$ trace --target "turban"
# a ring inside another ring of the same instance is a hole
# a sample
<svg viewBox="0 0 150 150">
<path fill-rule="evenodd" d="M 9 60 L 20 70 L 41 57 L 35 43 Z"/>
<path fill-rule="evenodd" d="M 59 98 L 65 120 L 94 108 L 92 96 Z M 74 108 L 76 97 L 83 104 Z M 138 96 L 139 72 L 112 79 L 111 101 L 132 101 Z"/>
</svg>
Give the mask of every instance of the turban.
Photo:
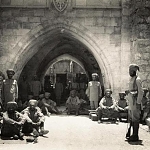
<svg viewBox="0 0 150 150">
<path fill-rule="evenodd" d="M 40 98 L 44 98 L 44 94 L 40 94 L 39 97 Z"/>
<path fill-rule="evenodd" d="M 0 75 L 0 80 L 3 80 L 3 76 Z"/>
<path fill-rule="evenodd" d="M 112 90 L 111 89 L 107 89 L 106 88 L 105 93 L 108 92 L 110 92 L 112 95 Z"/>
<path fill-rule="evenodd" d="M 70 94 L 76 94 L 76 90 L 72 90 L 71 89 Z"/>
<path fill-rule="evenodd" d="M 46 92 L 45 91 L 45 96 L 50 96 L 51 94 L 52 93 Z"/>
<path fill-rule="evenodd" d="M 32 99 L 30 100 L 29 101 L 29 105 L 32 105 L 37 106 L 37 102 L 38 104 L 37 100 Z"/>
<path fill-rule="evenodd" d="M 120 91 L 119 96 L 124 95 L 122 96 L 126 96 L 125 92 L 121 92 Z"/>
<path fill-rule="evenodd" d="M 137 71 L 138 70 L 139 72 L 139 66 L 136 64 L 130 64 L 129 67 L 129 69 L 131 69 L 135 71 Z"/>
<path fill-rule="evenodd" d="M 148 89 L 147 88 L 143 88 L 143 90 L 146 94 L 148 91 Z"/>
<path fill-rule="evenodd" d="M 13 69 L 9 69 L 6 71 L 8 75 L 9 72 L 12 72 L 14 76 L 15 72 Z"/>
<path fill-rule="evenodd" d="M 7 105 L 7 109 L 12 108 L 16 109 L 15 110 L 19 107 L 18 106 L 16 102 L 8 102 Z"/>
<path fill-rule="evenodd" d="M 98 74 L 96 73 L 92 73 L 92 76 L 98 76 Z"/>
</svg>

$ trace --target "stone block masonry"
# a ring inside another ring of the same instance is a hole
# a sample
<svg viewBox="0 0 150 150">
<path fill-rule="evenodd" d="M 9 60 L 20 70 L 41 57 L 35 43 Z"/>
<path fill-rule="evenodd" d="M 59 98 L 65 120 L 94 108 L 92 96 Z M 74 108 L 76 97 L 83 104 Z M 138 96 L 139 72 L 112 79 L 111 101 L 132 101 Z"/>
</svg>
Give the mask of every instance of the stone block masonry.
<svg viewBox="0 0 150 150">
<path fill-rule="evenodd" d="M 59 19 L 62 24 L 68 22 L 68 23 L 72 22 L 73 26 L 75 24 L 84 28 L 84 32 L 93 37 L 94 41 L 99 47 L 99 49 L 96 49 L 98 55 L 96 60 L 101 60 L 101 56 L 104 55 L 105 59 L 109 65 L 105 66 L 108 67 L 113 80 L 110 87 L 114 87 L 115 95 L 121 90 L 126 88 L 126 84 L 122 85 L 122 81 L 127 81 L 128 74 L 126 73 L 126 69 L 131 60 L 130 59 L 130 31 L 129 16 L 130 9 L 129 7 L 129 3 L 122 3 L 125 5 L 120 5 L 120 0 L 115 0 L 113 4 L 112 1 L 108 1 L 107 6 L 109 3 L 110 7 L 109 8 L 104 7 L 94 9 L 92 8 L 77 8 L 72 8 L 68 4 L 68 8 L 64 11 L 60 13 L 50 4 L 49 9 L 45 8 L 37 8 L 19 7 L 13 8 L 15 7 L 2 8 L 0 15 L 0 33 L 0 49 L 2 56 L 0 56 L 0 65 L 3 66 L 1 70 L 5 72 L 6 68 L 10 65 L 8 61 L 8 58 L 16 57 L 19 52 L 19 49 L 13 49 L 14 45 L 19 45 L 20 47 L 24 47 L 29 43 L 20 42 L 21 40 L 26 39 L 30 40 L 34 37 L 36 37 L 38 41 L 42 41 L 38 46 L 44 41 L 40 40 L 39 38 L 44 29 L 49 25 L 56 22 L 56 25 L 59 24 Z M 143 60 L 148 60 L 149 56 L 148 53 L 149 46 L 144 47 L 145 54 L 141 55 Z M 28 57 L 34 57 L 30 56 L 37 48 L 31 49 L 27 56 L 22 56 L 19 58 L 23 58 L 24 62 Z M 150 37 L 146 29 L 140 28 L 145 31 L 145 37 Z M 74 33 L 77 30 L 72 26 L 69 30 L 74 29 Z M 144 70 L 148 70 L 147 65 Z M 46 39 L 50 38 L 48 34 Z M 9 65 L 7 66 L 3 65 L 8 63 Z M 121 10 L 118 6 L 122 6 Z M 47 55 L 45 51 L 43 55 Z M 112 4 L 114 8 L 111 8 Z M 7 57 L 5 56 L 7 51 Z M 36 64 L 36 61 L 32 62 Z M 19 67 L 22 64 L 18 64 Z M 37 72 L 34 69 L 33 72 Z M 123 78 L 120 76 L 123 74 Z M 140 46 L 144 45 L 138 44 Z M 144 63 L 140 65 L 145 65 Z M 37 62 L 40 64 L 40 61 Z M 114 7 L 116 4 L 116 8 Z M 30 46 L 32 47 L 32 43 Z M 31 34 L 36 33 L 33 35 Z"/>
</svg>

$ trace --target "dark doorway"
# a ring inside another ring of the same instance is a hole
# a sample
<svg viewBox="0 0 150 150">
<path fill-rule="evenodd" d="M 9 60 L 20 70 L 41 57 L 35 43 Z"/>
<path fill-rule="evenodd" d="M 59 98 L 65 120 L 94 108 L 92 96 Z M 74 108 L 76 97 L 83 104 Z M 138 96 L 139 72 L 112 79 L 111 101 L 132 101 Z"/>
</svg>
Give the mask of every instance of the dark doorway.
<svg viewBox="0 0 150 150">
<path fill-rule="evenodd" d="M 56 74 L 56 81 L 60 80 L 58 81 L 61 82 L 63 85 L 63 92 L 61 98 L 61 104 L 64 104 L 66 101 L 67 97 L 65 89 L 66 89 L 67 83 L 67 74 Z"/>
<path fill-rule="evenodd" d="M 56 74 L 56 82 L 58 80 L 63 84 L 64 88 L 66 87 L 67 79 L 67 74 Z"/>
</svg>

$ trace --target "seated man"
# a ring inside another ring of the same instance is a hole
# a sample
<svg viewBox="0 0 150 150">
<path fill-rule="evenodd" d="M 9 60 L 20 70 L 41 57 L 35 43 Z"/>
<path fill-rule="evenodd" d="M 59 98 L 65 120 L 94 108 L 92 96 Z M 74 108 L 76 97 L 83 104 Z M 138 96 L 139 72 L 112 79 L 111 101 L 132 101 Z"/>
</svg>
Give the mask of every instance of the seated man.
<svg viewBox="0 0 150 150">
<path fill-rule="evenodd" d="M 77 116 L 79 114 L 80 102 L 79 98 L 78 97 L 77 95 L 76 97 L 76 90 L 72 90 L 71 92 L 70 90 L 70 95 L 66 102 L 66 106 L 68 110 L 68 114 L 67 112 L 68 116 L 72 110 L 75 110 Z"/>
<path fill-rule="evenodd" d="M 39 96 L 38 102 L 37 106 L 40 108 L 42 108 L 43 104 L 42 100 L 44 97 L 44 93 L 42 91 Z"/>
<path fill-rule="evenodd" d="M 33 99 L 33 95 L 29 94 L 31 95 L 28 95 L 28 99 L 22 104 L 22 108 L 23 110 L 29 106 L 29 100 Z"/>
<path fill-rule="evenodd" d="M 147 106 L 143 116 L 143 120 L 145 120 L 146 124 L 148 127 L 148 132 L 150 132 L 150 99 L 148 99 L 147 104 Z"/>
<path fill-rule="evenodd" d="M 3 120 L 1 132 L 1 135 L 5 137 L 14 137 L 12 138 L 16 140 L 20 138 L 22 141 L 23 139 L 24 134 L 22 132 L 22 128 L 25 121 L 25 117 L 24 119 L 23 115 L 16 111 L 17 109 L 17 103 L 15 102 L 8 102 L 7 105 L 7 111 L 3 113 Z"/>
<path fill-rule="evenodd" d="M 122 114 L 121 116 L 122 112 L 124 114 L 124 118 L 125 116 L 127 120 L 128 107 L 127 100 L 125 98 L 125 94 L 126 96 L 125 92 L 121 92 L 120 91 L 119 96 L 120 97 L 117 104 L 117 109 L 119 112 L 119 120 L 121 121 Z"/>
<path fill-rule="evenodd" d="M 110 119 L 113 119 L 114 117 L 114 124 L 117 120 L 118 112 L 116 108 L 116 103 L 114 99 L 111 95 L 112 93 L 111 89 L 106 89 L 105 94 L 105 95 L 101 100 L 99 104 L 99 106 L 96 110 L 98 117 L 98 123 L 101 123 L 102 121 L 102 116 L 105 115 Z"/>
<path fill-rule="evenodd" d="M 26 121 L 24 125 L 22 130 L 23 132 L 28 134 L 29 133 L 33 133 L 34 138 L 35 137 L 38 137 L 40 134 L 41 136 L 48 133 L 50 131 L 44 130 L 44 126 L 45 118 L 39 107 L 37 107 L 37 101 L 32 99 L 32 100 L 29 101 L 29 107 L 28 107 L 22 111 L 22 113 L 26 119 Z"/>
<path fill-rule="evenodd" d="M 144 94 L 143 95 L 142 102 L 141 113 L 140 120 L 142 124 L 145 124 L 145 119 L 147 115 L 148 109 L 148 107 L 149 103 L 148 105 L 149 101 L 147 95 L 146 97 L 148 90 L 147 88 L 143 88 Z"/>
<path fill-rule="evenodd" d="M 56 105 L 56 102 L 55 102 L 50 99 L 50 95 L 52 95 L 48 92 L 45 92 L 44 97 L 42 100 L 42 105 L 40 107 L 43 113 L 47 115 L 48 116 L 50 116 L 50 112 L 51 113 L 61 114 L 61 111 L 59 111 Z"/>
</svg>

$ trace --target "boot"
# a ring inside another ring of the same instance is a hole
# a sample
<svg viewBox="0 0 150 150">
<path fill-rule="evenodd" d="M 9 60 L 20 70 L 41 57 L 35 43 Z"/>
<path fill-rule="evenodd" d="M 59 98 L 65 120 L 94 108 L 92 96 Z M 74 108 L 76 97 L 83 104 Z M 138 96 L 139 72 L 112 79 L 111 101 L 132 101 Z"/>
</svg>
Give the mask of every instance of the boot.
<svg viewBox="0 0 150 150">
<path fill-rule="evenodd" d="M 33 131 L 32 134 L 33 132 L 33 137 L 38 137 L 39 135 L 38 131 L 34 128 L 33 127 Z"/>
<path fill-rule="evenodd" d="M 131 142 L 135 142 L 139 141 L 138 131 L 139 129 L 139 122 L 134 122 L 133 125 L 133 135 L 129 137 L 128 141 Z"/>
<path fill-rule="evenodd" d="M 48 130 L 44 130 L 44 127 L 41 127 L 39 134 L 41 136 L 45 135 L 46 134 L 50 132 Z"/>
<path fill-rule="evenodd" d="M 19 138 L 20 140 L 24 140 L 23 136 L 24 138 L 24 133 L 20 132 L 19 134 Z"/>
<path fill-rule="evenodd" d="M 126 134 L 126 139 L 129 139 L 131 132 L 131 127 L 133 126 L 133 122 L 131 120 L 130 122 L 130 126 L 129 124 L 128 132 Z"/>
<path fill-rule="evenodd" d="M 102 111 L 98 108 L 97 112 L 98 120 L 98 124 L 102 123 Z"/>
</svg>

